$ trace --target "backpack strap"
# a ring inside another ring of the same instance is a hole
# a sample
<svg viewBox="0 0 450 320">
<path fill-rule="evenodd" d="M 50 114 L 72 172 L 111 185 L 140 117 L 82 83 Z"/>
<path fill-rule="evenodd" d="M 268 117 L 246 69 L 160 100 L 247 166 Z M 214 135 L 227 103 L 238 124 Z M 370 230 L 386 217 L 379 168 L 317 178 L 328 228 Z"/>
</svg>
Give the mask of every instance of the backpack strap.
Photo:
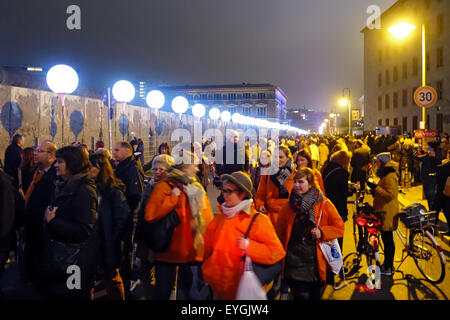
<svg viewBox="0 0 450 320">
<path fill-rule="evenodd" d="M 252 226 L 257 217 L 260 213 L 261 212 L 257 212 L 252 218 L 252 219 L 244 236 L 245 239 L 249 238 L 248 237 Z"/>
</svg>

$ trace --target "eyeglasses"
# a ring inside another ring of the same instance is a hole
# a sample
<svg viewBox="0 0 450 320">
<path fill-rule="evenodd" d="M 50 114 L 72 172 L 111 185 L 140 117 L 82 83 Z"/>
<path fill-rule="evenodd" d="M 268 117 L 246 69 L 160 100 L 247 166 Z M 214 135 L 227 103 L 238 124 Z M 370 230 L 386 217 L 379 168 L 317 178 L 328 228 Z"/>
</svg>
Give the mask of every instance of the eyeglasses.
<svg viewBox="0 0 450 320">
<path fill-rule="evenodd" d="M 232 194 L 234 192 L 238 192 L 239 190 L 226 189 L 222 189 L 223 194 Z"/>
</svg>

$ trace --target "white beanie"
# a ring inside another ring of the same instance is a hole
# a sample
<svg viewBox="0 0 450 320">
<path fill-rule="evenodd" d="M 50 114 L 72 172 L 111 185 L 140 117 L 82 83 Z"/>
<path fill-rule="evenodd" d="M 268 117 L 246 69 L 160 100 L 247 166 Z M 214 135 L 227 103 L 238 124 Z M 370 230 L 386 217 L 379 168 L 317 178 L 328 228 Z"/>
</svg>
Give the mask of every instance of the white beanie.
<svg viewBox="0 0 450 320">
<path fill-rule="evenodd" d="M 381 153 L 376 156 L 376 159 L 386 164 L 387 162 L 391 161 L 391 154 L 388 152 L 383 152 L 385 153 Z"/>
</svg>

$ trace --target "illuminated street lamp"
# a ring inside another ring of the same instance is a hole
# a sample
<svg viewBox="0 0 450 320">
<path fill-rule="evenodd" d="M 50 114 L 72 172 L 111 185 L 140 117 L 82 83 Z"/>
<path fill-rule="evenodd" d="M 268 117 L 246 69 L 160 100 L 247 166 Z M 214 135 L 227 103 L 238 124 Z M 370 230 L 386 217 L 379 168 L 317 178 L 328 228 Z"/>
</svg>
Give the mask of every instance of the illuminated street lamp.
<svg viewBox="0 0 450 320">
<path fill-rule="evenodd" d="M 388 31 L 392 34 L 393 38 L 397 40 L 401 40 L 409 36 L 416 28 L 416 27 L 406 22 L 401 22 L 389 28 Z M 426 87 L 426 27 L 424 23 L 422 25 L 422 87 Z M 426 129 L 426 108 L 422 108 L 422 121 L 423 127 L 420 129 Z"/>
<path fill-rule="evenodd" d="M 339 101 L 339 104 L 344 107 L 347 106 L 348 106 L 348 111 L 349 117 L 348 115 L 349 127 L 349 135 L 352 135 L 351 126 L 351 113 L 350 88 L 344 88 L 342 93 L 342 97 Z M 347 91 L 348 89 L 348 98 L 345 98 L 345 91 Z"/>
</svg>

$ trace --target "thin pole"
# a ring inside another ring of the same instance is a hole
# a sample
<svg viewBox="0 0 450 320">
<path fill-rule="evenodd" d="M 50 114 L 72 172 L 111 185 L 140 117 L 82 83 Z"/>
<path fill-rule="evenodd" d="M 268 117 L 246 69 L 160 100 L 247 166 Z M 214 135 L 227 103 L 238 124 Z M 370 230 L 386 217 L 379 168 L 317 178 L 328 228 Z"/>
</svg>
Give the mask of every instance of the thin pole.
<svg viewBox="0 0 450 320">
<path fill-rule="evenodd" d="M 425 24 L 422 24 L 422 86 L 426 86 L 427 69 L 426 62 L 427 64 L 426 57 L 426 29 Z M 426 126 L 426 108 L 422 108 L 422 119 L 424 126 L 424 131 L 427 127 Z"/>
<path fill-rule="evenodd" d="M 110 116 L 111 112 L 111 102 L 110 89 L 109 87 L 107 91 L 108 97 L 108 137 L 109 151 L 111 154 L 111 122 L 110 124 L 111 118 Z"/>
</svg>

